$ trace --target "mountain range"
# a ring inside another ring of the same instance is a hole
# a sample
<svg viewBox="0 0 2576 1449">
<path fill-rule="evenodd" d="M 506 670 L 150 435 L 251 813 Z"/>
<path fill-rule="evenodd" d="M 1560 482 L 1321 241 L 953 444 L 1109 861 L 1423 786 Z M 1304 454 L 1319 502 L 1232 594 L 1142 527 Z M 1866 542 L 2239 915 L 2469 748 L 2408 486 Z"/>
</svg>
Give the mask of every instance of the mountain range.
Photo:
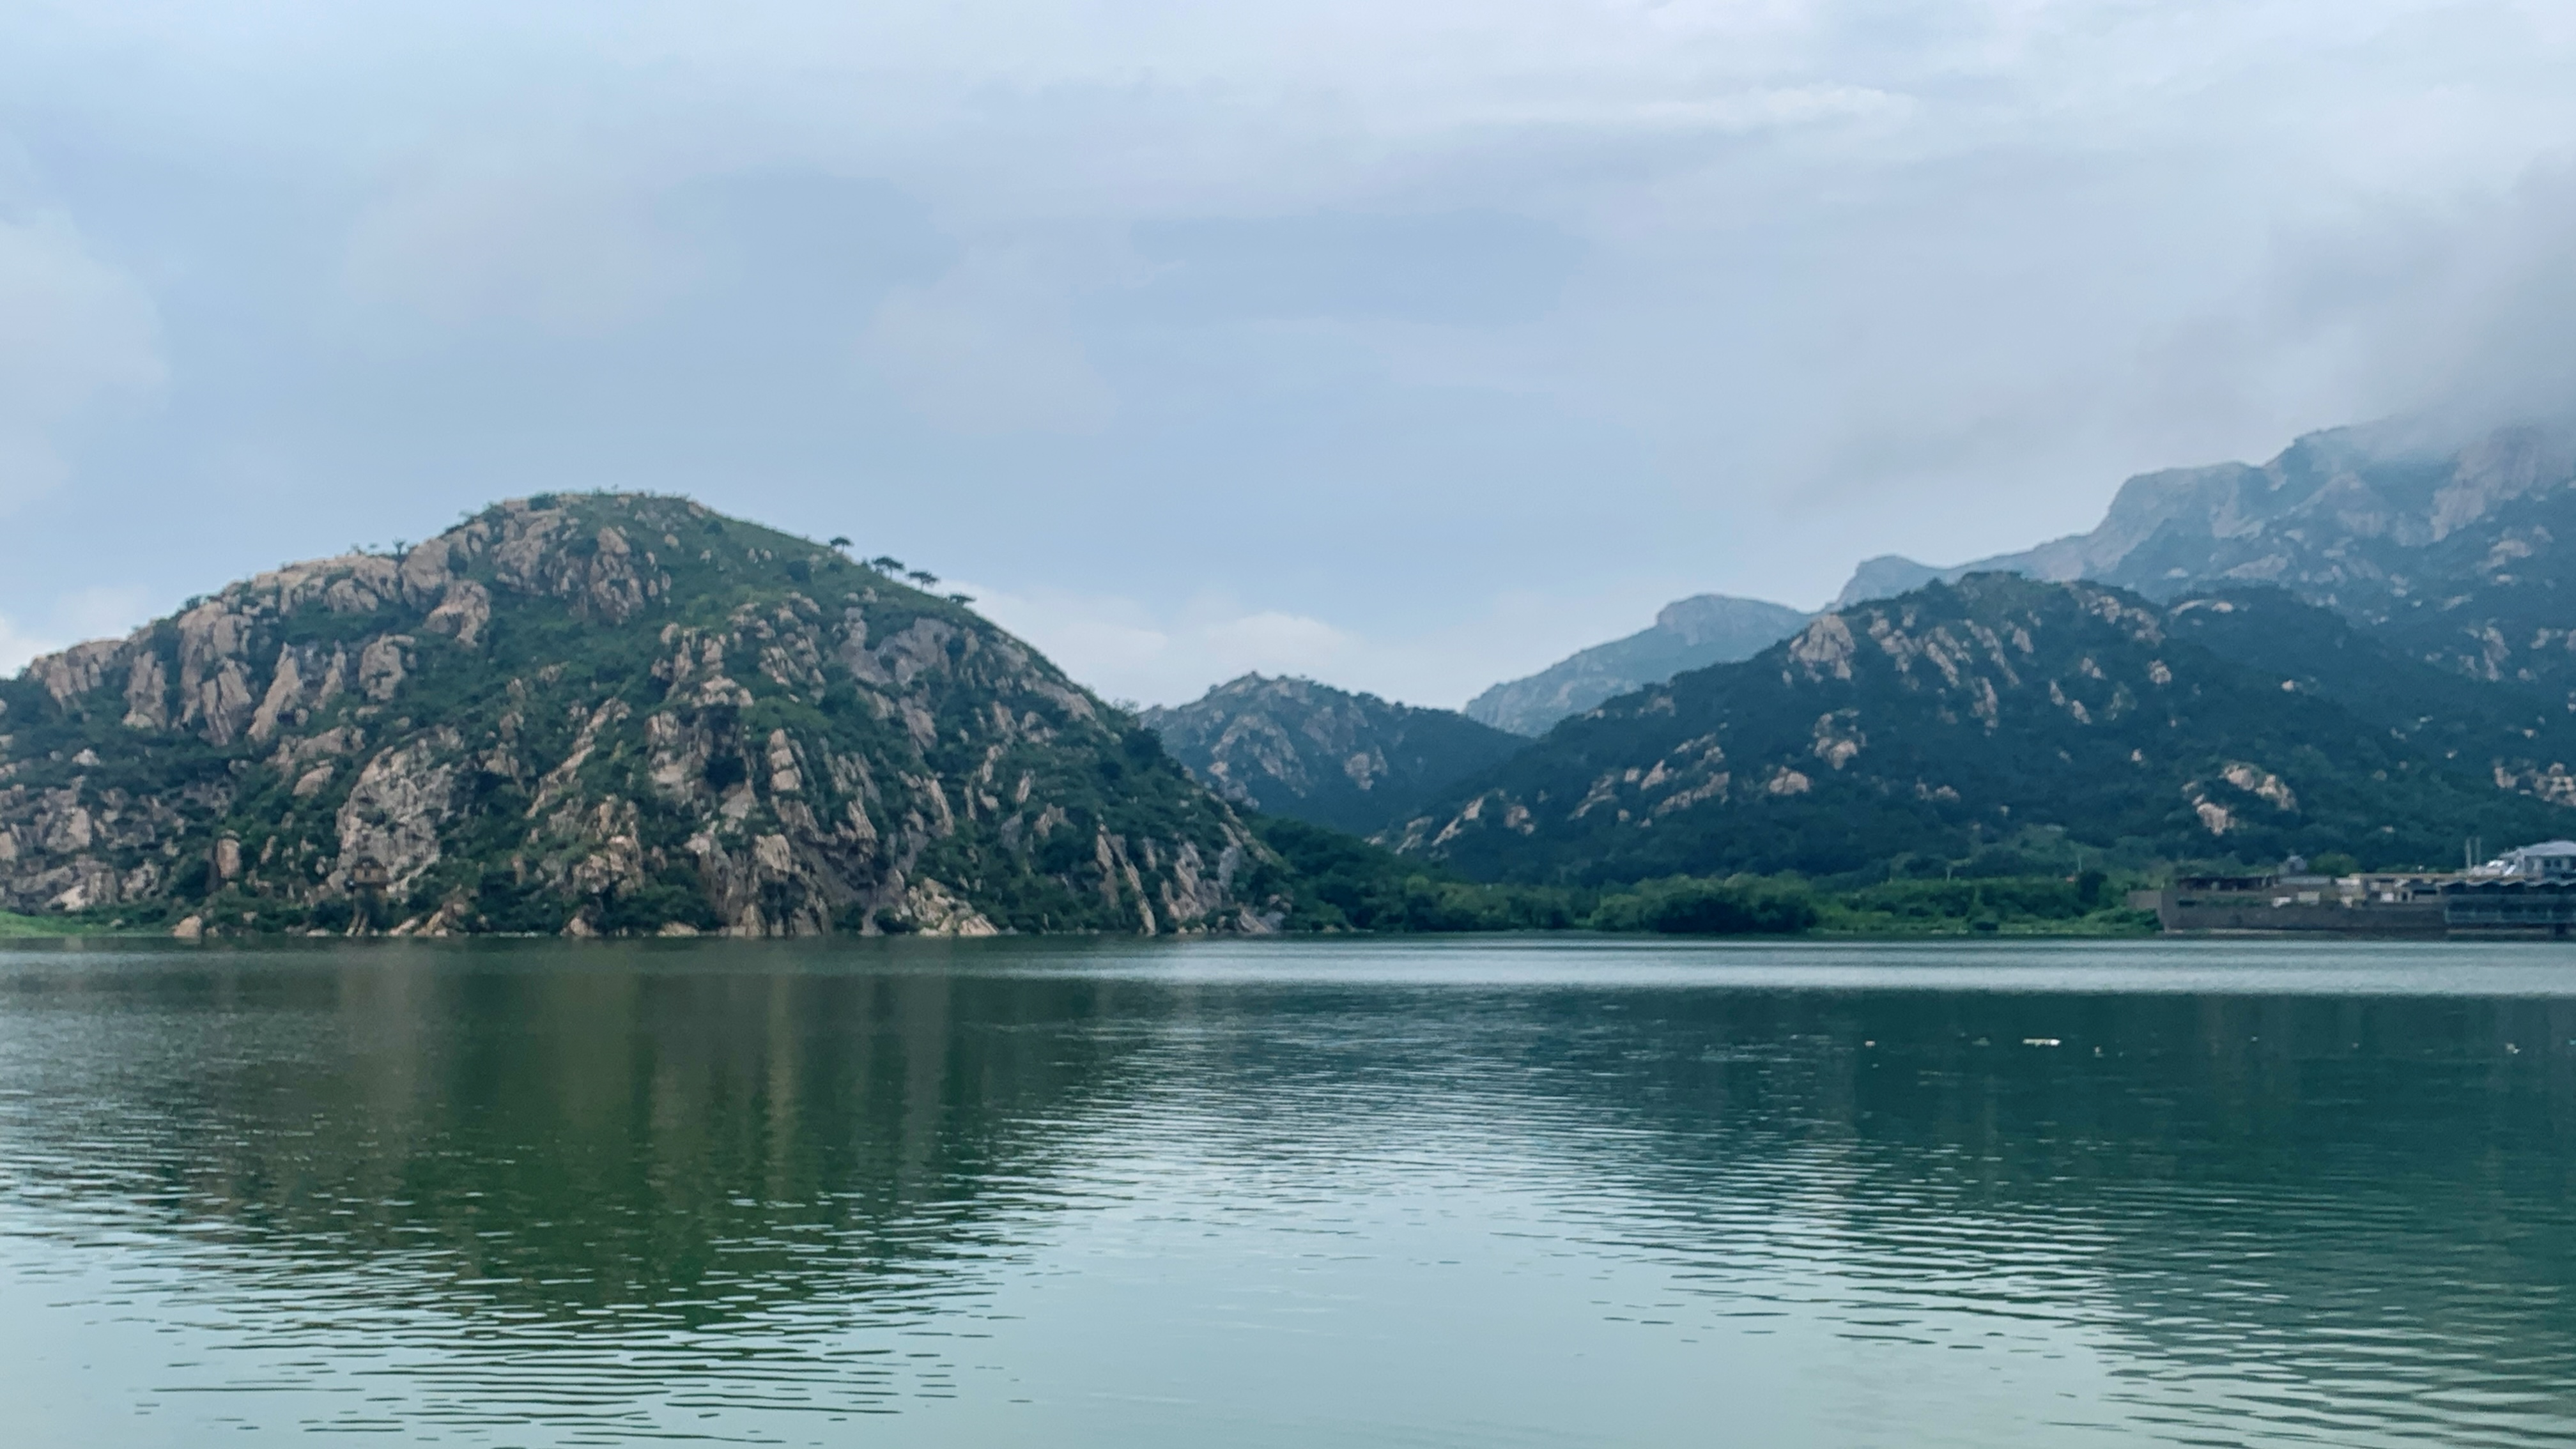
<svg viewBox="0 0 2576 1449">
<path fill-rule="evenodd" d="M 2332 612 L 2273 591 L 2195 595 L 2162 604 L 2111 586 L 1983 573 L 1827 613 L 1751 660 L 1691 671 L 1573 718 L 1392 835 L 1395 849 L 1487 879 L 1583 884 L 1736 872 L 1849 873 L 1908 856 L 1956 861 L 1987 850 L 2075 844 L 2165 859 L 2274 860 L 2289 852 L 2345 851 L 2374 866 L 2454 859 L 2462 838 L 2538 839 L 2567 829 L 2575 743 L 2564 704 L 2523 686 L 2471 684 L 2417 659 Z"/>
<path fill-rule="evenodd" d="M 2269 583 L 2367 622 L 2422 657 L 2482 678 L 2552 679 L 2576 663 L 2576 636 L 2558 594 L 2558 542 L 2576 523 L 2576 428 L 2520 423 L 2458 441 L 2418 424 L 2386 423 L 2326 430 L 2300 437 L 2265 465 L 2229 463 L 2152 472 L 2126 481 L 2095 530 L 1944 568 L 1889 554 L 1861 561 L 1829 609 L 1889 597 L 1978 572 L 2011 572 L 2047 580 L 2094 579 L 2158 597 L 2228 583 Z M 1710 664 L 1739 660 L 1794 632 L 1813 616 L 1785 605 L 1711 594 L 1669 604 L 1649 630 L 1574 654 L 1535 675 L 1494 685 L 1464 706 L 1472 718 L 1530 737 L 1603 701 Z"/>
<path fill-rule="evenodd" d="M 1823 613 L 1710 594 L 1675 603 L 1648 629 L 1482 694 L 1467 715 L 1254 674 L 1141 717 L 1111 707 L 922 575 L 660 496 L 548 495 L 496 505 L 412 550 L 314 560 L 233 584 L 129 635 L 51 654 L 0 685 L 0 911 L 69 912 L 202 934 L 251 931 L 819 934 L 1269 930 L 1384 920 L 1548 921 L 1574 910 L 1562 892 L 1749 871 L 1850 879 L 1971 868 L 2063 870 L 2069 849 L 2125 860 L 2253 864 L 2333 850 L 2378 867 L 2449 862 L 2465 837 L 2510 842 L 2572 833 L 2576 712 L 2576 438 L 2532 425 L 2442 446 L 2393 426 L 2308 435 L 2268 463 L 2173 470 L 2129 480 L 2096 530 L 1965 566 L 1873 558 Z"/>
<path fill-rule="evenodd" d="M 2562 683 L 2576 660 L 2570 560 L 2562 540 L 2576 539 L 2576 432 L 2564 426 L 2516 425 L 2454 443 L 2409 426 L 2386 424 L 2307 434 L 2263 466 L 2232 463 L 2144 474 L 2123 484 L 2098 528 L 2019 551 L 1941 570 L 1893 556 L 1865 562 L 1837 601 L 1837 607 L 1976 572 L 2008 571 L 2048 580 L 2089 579 L 2160 597 L 2231 582 L 2269 584 L 2343 613 L 2418 658 L 2478 679 Z"/>
</svg>

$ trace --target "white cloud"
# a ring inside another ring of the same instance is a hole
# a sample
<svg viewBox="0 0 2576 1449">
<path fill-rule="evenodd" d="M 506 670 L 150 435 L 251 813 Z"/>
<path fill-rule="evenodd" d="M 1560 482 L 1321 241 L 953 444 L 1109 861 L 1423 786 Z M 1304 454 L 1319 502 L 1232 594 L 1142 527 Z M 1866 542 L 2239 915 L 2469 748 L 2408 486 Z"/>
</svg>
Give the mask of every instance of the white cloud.
<svg viewBox="0 0 2576 1449">
<path fill-rule="evenodd" d="M 7 616 L 0 616 L 0 675 L 14 675 L 33 659 L 61 647 L 57 641 L 28 633 Z"/>
<path fill-rule="evenodd" d="M 1302 673 L 1327 668 L 1352 647 L 1351 637 L 1320 620 L 1279 610 L 1263 611 L 1199 624 L 1197 634 L 1217 653 L 1266 662 L 1270 670 Z"/>
<path fill-rule="evenodd" d="M 1414 705 L 1455 708 L 1493 683 L 1531 673 L 1578 649 L 1646 627 L 1662 598 L 1651 584 L 1595 601 L 1600 607 L 1571 610 L 1544 595 L 1515 590 L 1491 596 L 1480 610 L 1444 628 L 1403 636 L 1368 636 L 1318 618 L 1279 608 L 1248 608 L 1225 594 L 1202 595 L 1174 609 L 1158 610 L 1133 598 L 1054 590 L 1009 591 L 962 583 L 984 616 L 1039 648 L 1070 676 L 1107 698 L 1168 705 L 1195 699 L 1212 686 L 1249 672 L 1304 677 Z"/>
<path fill-rule="evenodd" d="M 1208 597 L 1165 616 L 1133 599 L 1052 591 L 1015 592 L 965 584 L 978 612 L 1038 647 L 1072 678 L 1108 698 L 1163 705 L 1195 698 L 1212 684 L 1247 673 L 1345 677 L 1361 652 L 1360 641 L 1322 620 L 1278 610 L 1244 610 L 1227 599 Z"/>
<path fill-rule="evenodd" d="M 92 255 L 67 215 L 51 210 L 14 218 L 0 213 L 0 515 L 61 485 L 72 474 L 66 434 L 98 405 L 112 397 L 150 392 L 165 378 L 156 313 L 151 299 L 130 277 Z"/>
<path fill-rule="evenodd" d="M 316 0 L 15 7 L 0 17 L 0 90 L 33 155 L 82 158 L 83 224 L 13 221 L 0 252 L 0 502 L 62 478 L 83 417 L 159 375 L 149 305 L 94 258 L 145 257 L 187 375 L 117 453 L 133 555 L 198 587 L 287 553 L 336 546 L 345 516 L 391 532 L 506 491 L 590 483 L 727 493 L 745 512 L 818 517 L 1010 585 L 1032 634 L 1109 692 L 1176 698 L 1241 669 L 1300 670 L 1434 704 L 1643 623 L 1657 601 L 1708 588 L 1814 603 L 1869 552 L 1969 558 L 2090 524 L 2126 471 L 2270 451 L 2298 430 L 2434 402 L 2540 407 L 2570 392 L 2563 158 L 2576 135 L 2576 20 L 2534 0 L 1439 0 L 1112 6 L 1086 0 L 341 5 Z M 0 539 L 0 608 L 27 622 L 88 565 L 26 531 Z M 260 458 L 270 512 L 193 513 L 235 458 Z M 23 320 L 86 295 L 89 321 Z M 1535 600 L 1525 618 L 1485 604 L 1508 587 Z M 464 346 L 399 346 L 464 323 Z M 873 197 L 837 223 L 826 193 Z"/>
<path fill-rule="evenodd" d="M 82 589 L 52 602 L 42 625 L 23 624 L 9 616 L 0 616 L 0 675 L 14 674 L 35 658 L 89 639 L 121 637 L 142 623 L 149 609 L 147 590 L 133 586 L 100 586 Z"/>
</svg>

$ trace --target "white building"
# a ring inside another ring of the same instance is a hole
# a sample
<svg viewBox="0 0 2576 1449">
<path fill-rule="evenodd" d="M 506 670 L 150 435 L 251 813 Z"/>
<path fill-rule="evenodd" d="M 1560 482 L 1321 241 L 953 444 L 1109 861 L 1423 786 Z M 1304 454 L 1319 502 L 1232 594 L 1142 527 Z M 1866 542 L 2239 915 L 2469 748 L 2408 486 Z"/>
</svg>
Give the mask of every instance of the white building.
<svg viewBox="0 0 2576 1449">
<path fill-rule="evenodd" d="M 2576 841 L 2560 839 L 2523 847 L 2505 853 L 2470 871 L 2473 876 L 2515 880 L 2576 881 Z"/>
</svg>

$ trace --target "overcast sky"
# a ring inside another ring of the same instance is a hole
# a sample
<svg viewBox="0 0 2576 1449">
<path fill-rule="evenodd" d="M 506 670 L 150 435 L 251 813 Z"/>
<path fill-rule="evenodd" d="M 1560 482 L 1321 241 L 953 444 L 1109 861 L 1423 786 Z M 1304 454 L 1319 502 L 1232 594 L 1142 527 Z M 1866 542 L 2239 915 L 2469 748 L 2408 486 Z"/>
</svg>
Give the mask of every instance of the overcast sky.
<svg viewBox="0 0 2576 1449">
<path fill-rule="evenodd" d="M 1442 705 L 1644 624 L 1664 600 L 1713 589 L 1814 606 L 1879 551 L 1950 562 L 2089 527 L 2129 472 L 2271 452 L 2301 430 L 2421 408 L 2560 409 L 2576 393 L 2576 5 L 2387 0 L 1313 1 L 1206 4 L 755 0 L 378 6 L 298 0 L 0 0 L 0 669 L 288 559 L 426 536 L 487 501 L 551 488 L 661 490 L 938 571 L 1108 696 L 1174 702 L 1251 667 Z"/>
</svg>

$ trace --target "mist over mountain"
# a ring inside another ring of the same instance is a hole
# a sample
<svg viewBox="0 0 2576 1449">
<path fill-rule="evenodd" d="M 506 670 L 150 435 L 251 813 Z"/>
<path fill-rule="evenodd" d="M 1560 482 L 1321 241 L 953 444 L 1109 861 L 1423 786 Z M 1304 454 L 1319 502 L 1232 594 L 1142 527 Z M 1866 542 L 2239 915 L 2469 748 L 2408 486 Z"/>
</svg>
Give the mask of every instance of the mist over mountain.
<svg viewBox="0 0 2576 1449">
<path fill-rule="evenodd" d="M 1148 709 L 1139 718 L 1195 777 L 1235 804 L 1364 835 L 1398 821 L 1443 788 L 1520 750 L 1527 741 L 1452 711 L 1411 707 L 1302 680 L 1250 674 L 1222 685 L 1186 705 Z"/>
<path fill-rule="evenodd" d="M 2460 444 L 2413 426 L 2383 424 L 2310 433 L 2261 466 L 2234 463 L 2160 471 L 2128 480 L 2094 531 L 1941 570 L 1894 556 L 1869 560 L 1843 590 L 1838 606 L 1976 572 L 2008 571 L 2048 580 L 2090 579 L 2161 597 L 2235 582 L 2274 585 L 2361 622 L 2414 656 L 2481 679 L 2564 683 L 2576 658 L 2576 583 L 2563 539 L 2576 537 L 2576 431 L 2564 425 L 2522 424 L 2488 430 Z"/>
<path fill-rule="evenodd" d="M 1470 718 L 1523 736 L 1538 737 L 1560 720 L 1585 711 L 1610 698 L 1669 679 L 1683 671 L 1747 658 L 1799 629 L 1809 616 L 1799 610 L 1760 600 L 1705 593 L 1664 606 L 1648 630 L 1581 651 L 1534 675 L 1495 685 L 1475 697 L 1463 709 Z"/>
</svg>

